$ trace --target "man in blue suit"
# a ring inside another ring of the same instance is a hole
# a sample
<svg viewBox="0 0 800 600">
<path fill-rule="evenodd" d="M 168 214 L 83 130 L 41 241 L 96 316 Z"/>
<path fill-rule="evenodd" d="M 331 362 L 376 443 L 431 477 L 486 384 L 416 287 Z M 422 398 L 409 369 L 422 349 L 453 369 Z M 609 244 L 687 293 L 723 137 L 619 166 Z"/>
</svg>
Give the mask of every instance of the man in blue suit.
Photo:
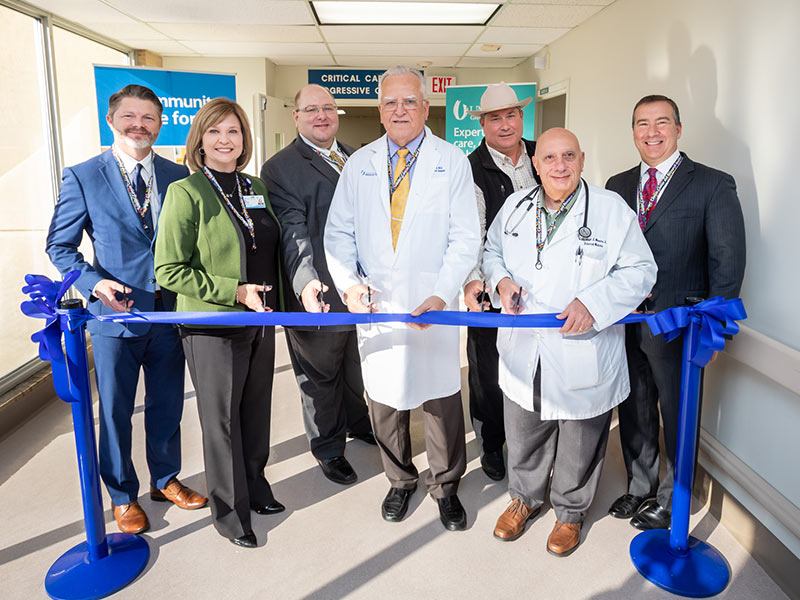
<svg viewBox="0 0 800 600">
<path fill-rule="evenodd" d="M 175 295 L 157 287 L 153 266 L 153 249 L 161 203 L 169 184 L 188 175 L 188 169 L 158 156 L 151 150 L 161 127 L 162 103 L 146 86 L 130 85 L 111 96 L 106 120 L 114 135 L 114 144 L 110 150 L 64 171 L 59 197 L 47 236 L 47 254 L 62 274 L 76 269 L 82 272 L 74 286 L 87 298 L 89 309 L 94 315 L 134 310 L 146 312 L 172 309 Z M 171 326 L 123 325 L 92 320 L 88 323 L 93 349 L 100 408 L 99 458 L 101 475 L 111 498 L 115 519 L 121 532 L 140 533 L 149 527 L 147 516 L 137 501 L 139 482 L 131 460 L 132 416 L 140 369 L 144 369 L 146 454 L 150 477 L 150 497 L 156 501 L 171 501 L 185 510 L 205 506 L 207 499 L 178 481 L 181 458 L 180 433 L 184 387 L 184 357 L 177 331 Z M 85 231 L 93 244 L 94 260 L 90 265 L 78 249 Z"/>
</svg>

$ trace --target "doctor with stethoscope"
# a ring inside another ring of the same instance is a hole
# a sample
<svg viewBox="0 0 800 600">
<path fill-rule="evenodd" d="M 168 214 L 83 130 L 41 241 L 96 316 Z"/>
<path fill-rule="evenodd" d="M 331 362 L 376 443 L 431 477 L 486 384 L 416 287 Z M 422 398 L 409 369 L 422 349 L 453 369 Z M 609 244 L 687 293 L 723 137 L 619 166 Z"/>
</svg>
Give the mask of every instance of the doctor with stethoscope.
<svg viewBox="0 0 800 600">
<path fill-rule="evenodd" d="M 497 521 L 494 536 L 502 540 L 513 540 L 524 532 L 526 522 L 540 511 L 551 472 L 550 499 L 557 520 L 547 542 L 547 551 L 558 556 L 568 556 L 580 543 L 580 529 L 599 482 L 608 435 L 611 409 L 627 397 L 629 390 L 623 326 L 613 324 L 636 308 L 650 291 L 656 280 L 656 265 L 633 212 L 617 194 L 588 184 L 580 178 L 585 159 L 576 136 L 565 129 L 553 128 L 539 136 L 533 163 L 542 180 L 542 187 L 520 191 L 509 197 L 489 230 L 483 261 L 483 273 L 505 313 L 556 313 L 564 323 L 561 328 L 510 328 L 498 332 L 499 382 L 504 394 L 504 415 L 507 443 L 510 504 Z"/>
</svg>

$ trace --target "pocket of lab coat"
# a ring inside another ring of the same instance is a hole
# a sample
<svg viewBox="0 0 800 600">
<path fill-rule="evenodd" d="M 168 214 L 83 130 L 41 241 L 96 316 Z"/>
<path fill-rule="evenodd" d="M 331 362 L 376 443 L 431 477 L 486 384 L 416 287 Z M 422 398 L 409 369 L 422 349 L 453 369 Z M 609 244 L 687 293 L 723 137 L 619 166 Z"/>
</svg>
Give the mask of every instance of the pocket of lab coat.
<svg viewBox="0 0 800 600">
<path fill-rule="evenodd" d="M 577 340 L 565 338 L 562 341 L 563 363 L 565 370 L 564 379 L 569 390 L 577 390 L 596 386 L 599 382 L 599 373 L 597 347 L 591 340 Z"/>
<path fill-rule="evenodd" d="M 591 256 L 584 256 L 579 267 L 577 291 L 582 290 L 603 278 L 606 274 L 606 260 L 595 258 Z"/>
</svg>

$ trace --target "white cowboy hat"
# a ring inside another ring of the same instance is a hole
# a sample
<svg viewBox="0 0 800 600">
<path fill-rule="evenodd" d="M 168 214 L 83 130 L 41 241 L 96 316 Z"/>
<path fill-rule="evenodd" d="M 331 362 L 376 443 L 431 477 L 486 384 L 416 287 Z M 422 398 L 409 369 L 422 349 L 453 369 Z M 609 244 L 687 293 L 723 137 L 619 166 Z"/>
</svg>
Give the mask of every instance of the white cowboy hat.
<svg viewBox="0 0 800 600">
<path fill-rule="evenodd" d="M 517 107 L 521 109 L 529 104 L 533 99 L 532 97 L 519 101 L 515 92 L 506 82 L 501 82 L 496 84 L 489 84 L 486 89 L 481 98 L 479 110 L 471 111 L 467 111 L 470 115 L 478 117 L 490 112 Z"/>
</svg>

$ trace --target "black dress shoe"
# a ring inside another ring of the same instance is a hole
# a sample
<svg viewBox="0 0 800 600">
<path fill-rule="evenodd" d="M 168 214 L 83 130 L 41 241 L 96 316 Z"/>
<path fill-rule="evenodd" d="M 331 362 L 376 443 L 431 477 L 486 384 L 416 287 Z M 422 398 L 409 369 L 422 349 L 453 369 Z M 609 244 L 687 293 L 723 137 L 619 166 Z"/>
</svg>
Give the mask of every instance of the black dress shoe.
<svg viewBox="0 0 800 600">
<path fill-rule="evenodd" d="M 614 501 L 609 509 L 608 514 L 616 518 L 623 519 L 629 519 L 636 514 L 646 499 L 640 496 L 636 496 L 631 494 L 625 494 Z"/>
<path fill-rule="evenodd" d="M 660 529 L 669 529 L 671 521 L 671 512 L 658 504 L 656 500 L 644 505 L 635 516 L 631 519 L 630 524 L 634 527 L 641 530 Z"/>
<path fill-rule="evenodd" d="M 377 442 L 372 431 L 364 433 L 355 433 L 351 432 L 347 434 L 349 438 L 359 440 L 368 444 L 373 445 L 377 445 Z"/>
<path fill-rule="evenodd" d="M 401 488 L 396 488 L 392 487 L 387 494 L 382 503 L 381 509 L 381 513 L 384 520 L 392 522 L 398 522 L 403 519 L 407 511 L 410 497 L 412 496 L 416 488 L 407 489 Z"/>
<path fill-rule="evenodd" d="M 345 485 L 352 484 L 357 480 L 357 476 L 350 464 L 344 456 L 339 456 L 317 461 L 326 477 L 333 482 Z"/>
<path fill-rule="evenodd" d="M 456 494 L 448 497 L 437 499 L 441 522 L 447 530 L 454 531 L 466 529 L 466 513 Z"/>
<path fill-rule="evenodd" d="M 260 515 L 269 515 L 279 513 L 285 511 L 285 506 L 279 502 L 275 500 L 271 502 L 263 505 L 251 504 L 251 509 L 255 512 Z"/>
<path fill-rule="evenodd" d="M 506 470 L 502 450 L 493 451 L 485 452 L 484 453 L 481 458 L 481 465 L 484 472 L 489 478 L 495 481 L 500 481 L 506 476 Z"/>
<path fill-rule="evenodd" d="M 240 537 L 230 539 L 231 543 L 241 547 L 248 548 L 253 548 L 257 547 L 257 540 L 255 534 L 252 532 L 248 532 Z"/>
</svg>

